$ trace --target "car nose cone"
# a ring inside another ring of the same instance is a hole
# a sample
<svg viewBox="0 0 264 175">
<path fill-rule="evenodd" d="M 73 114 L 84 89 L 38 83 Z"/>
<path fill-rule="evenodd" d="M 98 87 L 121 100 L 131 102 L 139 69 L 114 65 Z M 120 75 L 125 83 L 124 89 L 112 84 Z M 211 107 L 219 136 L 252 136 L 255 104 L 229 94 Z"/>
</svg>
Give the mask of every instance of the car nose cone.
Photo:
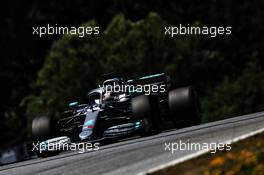
<svg viewBox="0 0 264 175">
<path fill-rule="evenodd" d="M 79 134 L 79 138 L 82 140 L 84 140 L 88 138 L 92 133 L 92 131 L 90 130 L 85 130 L 87 131 L 83 131 Z"/>
</svg>

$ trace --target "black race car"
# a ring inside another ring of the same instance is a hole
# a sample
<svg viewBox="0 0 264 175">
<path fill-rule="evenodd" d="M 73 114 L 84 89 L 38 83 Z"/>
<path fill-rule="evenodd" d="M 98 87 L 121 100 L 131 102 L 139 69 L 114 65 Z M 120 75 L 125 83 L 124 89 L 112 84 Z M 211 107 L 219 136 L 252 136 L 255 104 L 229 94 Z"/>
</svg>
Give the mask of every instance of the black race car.
<svg viewBox="0 0 264 175">
<path fill-rule="evenodd" d="M 89 92 L 88 95 L 87 104 L 79 104 L 75 102 L 69 104 L 69 109 L 62 113 L 61 117 L 58 121 L 53 118 L 40 116 L 34 119 L 32 123 L 32 132 L 34 140 L 43 141 L 57 137 L 66 136 L 74 142 L 92 141 L 100 141 L 113 138 L 118 139 L 126 137 L 130 135 L 137 135 L 146 136 L 158 133 L 165 129 L 172 128 L 179 128 L 199 124 L 200 122 L 200 114 L 199 101 L 196 93 L 192 87 L 185 87 L 176 89 L 172 89 L 172 84 L 169 76 L 164 73 L 162 73 L 125 81 L 121 78 L 115 77 L 105 80 L 102 86 Z"/>
</svg>

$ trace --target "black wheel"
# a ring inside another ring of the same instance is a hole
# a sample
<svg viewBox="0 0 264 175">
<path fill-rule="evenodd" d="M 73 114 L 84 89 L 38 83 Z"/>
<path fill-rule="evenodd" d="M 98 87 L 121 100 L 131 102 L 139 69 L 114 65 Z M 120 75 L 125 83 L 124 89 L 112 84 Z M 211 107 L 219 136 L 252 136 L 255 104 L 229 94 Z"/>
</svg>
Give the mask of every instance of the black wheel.
<svg viewBox="0 0 264 175">
<path fill-rule="evenodd" d="M 170 115 L 175 124 L 175 126 L 180 128 L 199 124 L 201 123 L 200 110 L 200 105 L 198 97 L 196 93 L 192 87 L 183 87 L 185 88 L 181 88 L 170 91 L 168 95 L 168 106 L 169 104 Z"/>
<path fill-rule="evenodd" d="M 43 141 L 51 138 L 56 136 L 57 132 L 57 124 L 55 120 L 55 119 L 48 117 L 44 116 L 40 116 L 42 117 L 38 117 L 34 118 L 33 122 L 32 123 L 32 134 L 33 140 L 38 141 Z"/>
<path fill-rule="evenodd" d="M 135 117 L 142 120 L 142 125 L 143 125 L 141 134 L 142 136 L 146 136 L 150 135 L 155 134 L 161 131 L 161 129 L 159 119 L 159 110 L 158 103 L 155 97 L 154 96 L 150 96 L 142 95 L 132 99 L 132 112 Z"/>
</svg>

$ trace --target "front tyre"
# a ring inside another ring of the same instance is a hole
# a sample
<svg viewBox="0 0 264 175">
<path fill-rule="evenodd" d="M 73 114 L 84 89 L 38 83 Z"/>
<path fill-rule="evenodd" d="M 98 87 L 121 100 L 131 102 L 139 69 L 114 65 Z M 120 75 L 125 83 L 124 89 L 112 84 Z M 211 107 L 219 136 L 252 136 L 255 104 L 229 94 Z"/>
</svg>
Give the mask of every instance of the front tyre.
<svg viewBox="0 0 264 175">
<path fill-rule="evenodd" d="M 159 114 L 159 110 L 158 103 L 155 97 L 154 96 L 150 96 L 142 95 L 132 99 L 132 112 L 134 117 L 142 120 L 142 129 L 141 134 L 142 136 L 146 136 L 154 134 L 160 132 Z"/>
<path fill-rule="evenodd" d="M 33 119 L 32 124 L 32 134 L 33 140 L 38 141 L 42 141 L 47 140 L 51 138 L 56 136 L 57 134 L 57 125 L 56 120 L 50 117 L 44 116 L 40 116 L 42 117 L 37 117 Z"/>
</svg>

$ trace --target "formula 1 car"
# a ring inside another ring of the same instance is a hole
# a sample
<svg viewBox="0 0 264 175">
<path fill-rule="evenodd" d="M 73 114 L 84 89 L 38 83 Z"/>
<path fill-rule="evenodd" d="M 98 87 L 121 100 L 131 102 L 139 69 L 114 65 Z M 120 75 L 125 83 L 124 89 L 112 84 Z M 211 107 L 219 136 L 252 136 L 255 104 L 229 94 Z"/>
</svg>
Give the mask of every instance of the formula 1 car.
<svg viewBox="0 0 264 175">
<path fill-rule="evenodd" d="M 32 123 L 32 132 L 34 140 L 43 141 L 57 137 L 66 136 L 75 142 L 94 141 L 99 141 L 107 139 L 118 139 L 134 135 L 146 136 L 158 133 L 165 129 L 169 126 L 175 128 L 180 128 L 195 125 L 200 123 L 200 113 L 199 100 L 195 90 L 191 87 L 185 87 L 176 89 L 172 89 L 172 83 L 170 77 L 164 73 L 162 73 L 125 81 L 119 77 L 113 77 L 108 79 L 103 82 L 102 86 L 89 92 L 87 98 L 87 104 L 79 104 L 75 102 L 70 103 L 67 111 L 63 112 L 59 120 L 49 117 L 43 116 L 35 118 Z"/>
</svg>

